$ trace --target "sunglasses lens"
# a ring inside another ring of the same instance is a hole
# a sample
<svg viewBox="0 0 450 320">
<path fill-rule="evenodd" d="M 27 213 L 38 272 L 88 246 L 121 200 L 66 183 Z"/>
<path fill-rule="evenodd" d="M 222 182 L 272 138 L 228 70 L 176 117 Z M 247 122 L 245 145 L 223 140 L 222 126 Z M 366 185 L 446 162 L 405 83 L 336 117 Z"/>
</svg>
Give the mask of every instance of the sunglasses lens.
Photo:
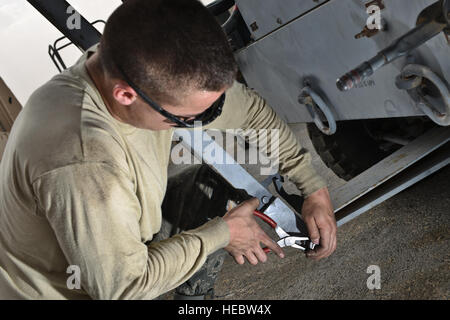
<svg viewBox="0 0 450 320">
<path fill-rule="evenodd" d="M 215 103 L 202 113 L 198 115 L 194 118 L 190 120 L 186 120 L 183 122 L 191 126 L 196 122 L 200 122 L 203 124 L 201 125 L 206 125 L 210 123 L 216 119 L 222 112 L 223 107 L 225 99 L 225 94 L 222 94 L 222 95 L 218 100 L 214 102 Z"/>
</svg>

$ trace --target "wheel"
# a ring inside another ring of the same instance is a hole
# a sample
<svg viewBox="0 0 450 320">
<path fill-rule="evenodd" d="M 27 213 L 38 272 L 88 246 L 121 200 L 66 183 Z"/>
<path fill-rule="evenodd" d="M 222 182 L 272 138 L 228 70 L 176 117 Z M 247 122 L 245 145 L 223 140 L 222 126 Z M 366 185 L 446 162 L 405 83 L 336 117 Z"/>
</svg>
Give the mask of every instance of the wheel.
<svg viewBox="0 0 450 320">
<path fill-rule="evenodd" d="M 308 124 L 308 132 L 313 145 L 318 154 L 326 165 L 338 176 L 346 181 L 350 180 L 396 151 L 404 145 L 418 137 L 434 126 L 426 117 L 413 117 L 407 118 L 343 121 L 338 123 L 338 128 L 336 134 L 329 136 L 323 134 L 318 130 L 314 124 Z"/>
</svg>

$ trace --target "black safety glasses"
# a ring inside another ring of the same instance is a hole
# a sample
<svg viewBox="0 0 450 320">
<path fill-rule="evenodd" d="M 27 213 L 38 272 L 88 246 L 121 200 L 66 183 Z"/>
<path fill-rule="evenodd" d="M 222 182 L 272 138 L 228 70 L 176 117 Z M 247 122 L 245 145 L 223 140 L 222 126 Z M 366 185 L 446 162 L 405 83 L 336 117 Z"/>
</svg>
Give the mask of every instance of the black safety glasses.
<svg viewBox="0 0 450 320">
<path fill-rule="evenodd" d="M 121 67 L 117 66 L 118 69 L 124 79 L 133 90 L 152 108 L 172 122 L 176 124 L 176 127 L 181 128 L 193 128 L 197 126 L 203 126 L 208 124 L 215 120 L 222 112 L 225 100 L 225 93 L 224 93 L 207 109 L 203 112 L 188 120 L 186 120 L 186 117 L 177 116 L 165 110 L 149 97 L 139 88 L 134 83 L 127 75 L 122 69 Z"/>
</svg>

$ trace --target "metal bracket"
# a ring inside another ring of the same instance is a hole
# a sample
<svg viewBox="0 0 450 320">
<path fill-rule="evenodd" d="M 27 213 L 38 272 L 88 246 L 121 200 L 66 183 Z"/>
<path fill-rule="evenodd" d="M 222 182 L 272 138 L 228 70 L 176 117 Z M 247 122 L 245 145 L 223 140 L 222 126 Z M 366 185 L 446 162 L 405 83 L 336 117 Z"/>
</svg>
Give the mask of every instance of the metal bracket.
<svg viewBox="0 0 450 320">
<path fill-rule="evenodd" d="M 333 114 L 330 108 L 320 96 L 312 89 L 310 85 L 306 84 L 304 88 L 302 89 L 298 99 L 299 103 L 300 103 L 306 106 L 313 119 L 314 122 L 319 130 L 323 133 L 327 135 L 333 135 L 336 131 L 337 127 L 335 119 Z M 321 115 L 317 111 L 319 108 L 323 114 L 328 122 L 328 126 L 325 125 L 321 119 Z"/>
<path fill-rule="evenodd" d="M 450 126 L 450 90 L 444 80 L 443 80 L 429 68 L 425 66 L 417 64 L 408 64 L 403 69 L 401 73 L 396 80 L 396 84 L 399 89 L 407 90 L 408 93 L 415 102 L 418 107 L 433 121 L 437 124 L 443 126 Z M 421 84 L 423 84 L 423 79 L 429 80 L 439 91 L 442 97 L 442 101 L 435 100 L 436 108 L 424 94 L 421 89 Z"/>
<path fill-rule="evenodd" d="M 339 187 L 330 191 L 338 225 L 339 226 L 347 222 L 387 199 L 391 197 L 434 172 L 447 165 L 450 161 L 448 145 L 445 146 L 450 140 L 450 128 L 446 127 L 436 127 L 413 141 L 351 180 Z M 431 162 L 426 161 L 434 155 L 439 156 Z"/>
<path fill-rule="evenodd" d="M 198 158 L 202 160 L 209 165 L 225 178 L 234 188 L 246 190 L 252 196 L 257 197 L 260 201 L 260 210 L 264 207 L 264 213 L 275 221 L 283 229 L 288 233 L 292 235 L 296 234 L 307 235 L 307 229 L 299 214 L 290 209 L 280 198 L 275 198 L 272 193 L 265 188 L 238 163 L 213 139 L 206 132 L 199 129 L 179 129 L 174 131 L 174 136 L 180 139 L 182 144 Z M 216 154 L 213 159 L 209 152 L 204 151 L 212 149 L 216 150 L 223 149 L 222 157 L 218 158 Z M 268 199 L 272 200 L 269 206 L 265 208 Z"/>
</svg>

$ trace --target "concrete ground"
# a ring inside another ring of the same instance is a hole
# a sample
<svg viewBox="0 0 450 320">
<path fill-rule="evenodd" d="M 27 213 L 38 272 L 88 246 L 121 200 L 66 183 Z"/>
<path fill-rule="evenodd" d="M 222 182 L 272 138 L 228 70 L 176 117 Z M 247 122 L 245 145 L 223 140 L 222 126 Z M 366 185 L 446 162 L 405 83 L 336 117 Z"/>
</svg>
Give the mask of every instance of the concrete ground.
<svg viewBox="0 0 450 320">
<path fill-rule="evenodd" d="M 317 262 L 306 259 L 304 255 L 293 249 L 286 249 L 286 258 L 282 259 L 270 254 L 267 262 L 253 266 L 248 263 L 242 266 L 236 264 L 231 256 L 227 258 L 216 286 L 217 299 L 253 299 L 257 300 L 272 299 L 450 299 L 450 166 L 440 171 L 390 199 L 339 228 L 338 233 L 338 248 L 333 255 L 328 258 Z M 379 266 L 381 273 L 381 289 L 369 290 L 366 283 L 371 274 L 366 273 L 370 264 Z"/>
</svg>

